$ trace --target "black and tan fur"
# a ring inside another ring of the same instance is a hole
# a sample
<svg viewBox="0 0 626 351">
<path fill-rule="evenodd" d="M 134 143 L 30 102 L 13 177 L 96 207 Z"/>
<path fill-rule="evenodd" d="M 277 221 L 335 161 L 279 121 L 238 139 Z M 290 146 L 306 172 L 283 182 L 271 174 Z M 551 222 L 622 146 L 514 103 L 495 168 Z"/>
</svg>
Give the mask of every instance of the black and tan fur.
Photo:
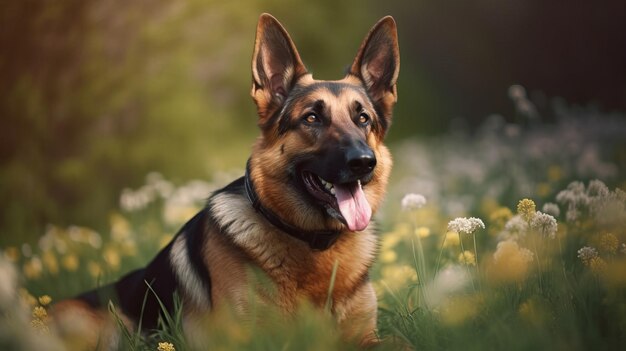
<svg viewBox="0 0 626 351">
<path fill-rule="evenodd" d="M 350 231 L 335 204 L 323 202 L 329 195 L 318 191 L 317 199 L 303 183 L 305 171 L 337 184 L 360 184 L 372 211 L 376 211 L 382 201 L 392 162 L 388 149 L 382 143 L 391 122 L 392 108 L 397 99 L 396 84 L 399 68 L 399 56 L 395 21 L 390 17 L 382 18 L 368 34 L 346 76 L 338 81 L 317 81 L 308 72 L 287 32 L 272 16 L 263 13 L 258 23 L 252 66 L 253 79 L 252 96 L 258 108 L 258 124 L 262 133 L 254 145 L 248 164 L 247 178 L 243 177 L 211 195 L 205 208 L 186 224 L 167 247 L 145 268 L 132 272 L 113 284 L 58 304 L 56 314 L 78 311 L 100 322 L 109 299 L 116 301 L 117 308 L 130 323 L 137 323 L 143 310 L 142 328 L 155 328 L 160 311 L 154 292 L 169 310 L 173 309 L 174 291 L 180 296 L 188 323 L 193 323 L 193 317 L 210 311 L 217 306 L 228 304 L 245 314 L 249 296 L 249 266 L 260 268 L 275 286 L 277 296 L 270 301 L 287 313 L 295 311 L 299 301 L 306 300 L 321 308 L 326 303 L 334 264 L 338 263 L 332 298 L 332 311 L 347 338 L 356 338 L 365 344 L 375 341 L 377 301 L 367 273 L 375 258 L 377 240 L 370 226 L 362 231 Z M 319 245 L 308 239 L 319 233 L 331 237 Z M 246 191 L 247 181 L 252 188 L 254 197 Z M 147 282 L 154 291 L 147 294 Z"/>
</svg>

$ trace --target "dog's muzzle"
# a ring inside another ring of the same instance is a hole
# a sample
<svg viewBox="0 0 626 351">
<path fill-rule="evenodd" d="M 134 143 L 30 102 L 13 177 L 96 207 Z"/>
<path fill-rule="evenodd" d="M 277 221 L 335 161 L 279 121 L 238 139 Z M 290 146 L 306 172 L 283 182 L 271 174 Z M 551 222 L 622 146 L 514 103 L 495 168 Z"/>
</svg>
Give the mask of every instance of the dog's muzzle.
<svg viewBox="0 0 626 351">
<path fill-rule="evenodd" d="M 352 231 L 362 231 L 367 227 L 371 219 L 372 212 L 371 207 L 365 195 L 363 188 L 371 181 L 376 164 L 376 158 L 374 153 L 365 142 L 358 140 L 348 140 L 338 147 L 328 149 L 314 158 L 302 164 L 299 172 L 302 183 L 307 191 L 317 202 L 321 204 L 329 215 L 345 224 Z"/>
</svg>

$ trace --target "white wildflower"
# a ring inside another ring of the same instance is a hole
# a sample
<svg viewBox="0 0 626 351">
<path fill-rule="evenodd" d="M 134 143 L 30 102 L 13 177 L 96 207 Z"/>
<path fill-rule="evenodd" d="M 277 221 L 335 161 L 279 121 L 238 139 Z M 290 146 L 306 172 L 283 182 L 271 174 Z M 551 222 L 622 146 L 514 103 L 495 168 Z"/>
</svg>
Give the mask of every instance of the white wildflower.
<svg viewBox="0 0 626 351">
<path fill-rule="evenodd" d="M 402 209 L 407 211 L 414 210 L 418 209 L 422 207 L 426 204 L 426 198 L 422 195 L 421 194 L 409 193 L 404 196 L 401 202 Z"/>
<path fill-rule="evenodd" d="M 525 236 L 528 230 L 528 223 L 519 215 L 515 215 L 508 220 L 504 227 L 505 231 L 511 236 L 516 237 L 521 237 Z"/>
<path fill-rule="evenodd" d="M 484 229 L 485 225 L 481 219 L 474 217 L 468 218 L 457 218 L 453 220 L 448 223 L 448 230 L 460 233 L 472 234 L 476 229 L 480 228 Z"/>
<path fill-rule="evenodd" d="M 157 172 L 150 172 L 146 177 L 146 184 L 152 187 L 152 188 L 156 193 L 159 197 L 164 198 L 170 197 L 175 188 L 172 183 L 164 179 L 163 175 Z"/>
<path fill-rule="evenodd" d="M 144 192 L 137 191 L 127 188 L 122 190 L 119 201 L 120 206 L 123 210 L 127 212 L 131 212 L 140 210 L 144 208 L 149 204 L 150 200 Z"/>
<path fill-rule="evenodd" d="M 558 193 L 556 197 L 556 201 L 562 204 L 565 204 L 574 203 L 576 197 L 574 193 L 568 190 L 563 190 Z"/>
<path fill-rule="evenodd" d="M 557 202 L 563 204 L 568 205 L 570 209 L 588 205 L 590 200 L 585 190 L 585 187 L 583 183 L 579 181 L 575 181 L 570 183 L 566 189 L 558 193 L 556 197 Z"/>
<path fill-rule="evenodd" d="M 581 213 L 581 212 L 574 207 L 570 207 L 567 212 L 566 214 L 566 218 L 567 222 L 574 222 L 580 217 Z"/>
<path fill-rule="evenodd" d="M 33 253 L 31 246 L 27 243 L 23 243 L 21 247 L 22 255 L 25 257 L 31 257 Z"/>
<path fill-rule="evenodd" d="M 613 196 L 618 200 L 622 202 L 626 202 L 626 192 L 620 189 L 621 188 L 616 188 L 613 193 Z"/>
<path fill-rule="evenodd" d="M 520 85 L 516 84 L 509 86 L 508 92 L 509 98 L 510 98 L 515 101 L 519 100 L 527 98 L 526 97 L 526 91 L 524 87 Z"/>
<path fill-rule="evenodd" d="M 557 217 L 560 215 L 560 210 L 557 204 L 549 202 L 543 205 L 542 210 L 544 213 Z"/>
<path fill-rule="evenodd" d="M 432 307 L 437 306 L 446 301 L 446 298 L 451 295 L 466 288 L 470 281 L 470 277 L 467 270 L 458 265 L 453 265 L 445 268 L 437 273 L 435 278 L 426 287 L 426 297 L 428 305 Z"/>
<path fill-rule="evenodd" d="M 590 197 L 589 212 L 600 225 L 611 227 L 623 227 L 626 223 L 626 199 L 623 195 L 625 194 L 620 189 L 616 189 L 615 191 L 607 193 L 601 196 Z"/>
<path fill-rule="evenodd" d="M 0 254 L 0 282 L 2 282 L 0 285 L 0 311 L 12 304 L 16 296 L 18 275 L 15 268 L 11 262 L 6 259 L 4 255 Z"/>
<path fill-rule="evenodd" d="M 554 239 L 556 234 L 557 228 L 557 223 L 556 219 L 552 216 L 548 214 L 537 211 L 530 224 L 532 229 L 539 231 L 543 236 L 549 238 Z"/>
<path fill-rule="evenodd" d="M 528 262 L 532 262 L 534 259 L 534 253 L 528 249 L 526 248 L 520 248 L 520 253 L 525 261 Z"/>
<path fill-rule="evenodd" d="M 581 193 L 585 192 L 585 186 L 583 182 L 579 181 L 574 181 L 567 185 L 567 190 L 569 190 L 575 193 Z"/>
<path fill-rule="evenodd" d="M 598 257 L 598 253 L 596 249 L 592 247 L 586 246 L 578 250 L 578 258 L 580 258 L 583 262 L 583 263 L 587 264 L 593 259 L 597 257 Z"/>
<path fill-rule="evenodd" d="M 587 195 L 593 197 L 603 197 L 608 196 L 610 192 L 607 186 L 601 181 L 596 179 L 597 180 L 591 180 L 587 188 Z"/>
</svg>

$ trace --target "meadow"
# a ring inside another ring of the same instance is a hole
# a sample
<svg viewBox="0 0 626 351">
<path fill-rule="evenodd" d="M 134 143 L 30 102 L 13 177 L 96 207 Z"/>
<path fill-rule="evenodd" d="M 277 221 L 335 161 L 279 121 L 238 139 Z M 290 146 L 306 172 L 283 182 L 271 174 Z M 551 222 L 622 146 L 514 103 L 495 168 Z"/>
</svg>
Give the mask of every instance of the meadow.
<svg viewBox="0 0 626 351">
<path fill-rule="evenodd" d="M 490 116 L 480 128 L 471 131 L 461 125 L 438 137 L 405 140 L 391 144 L 395 166 L 385 205 L 376 218 L 381 243 L 378 261 L 371 274 L 379 300 L 379 350 L 442 350 L 619 349 L 626 341 L 626 123 L 625 116 L 554 102 L 549 118 L 537 111 L 518 86 L 509 91 L 516 108 L 515 124 L 500 116 Z M 244 173 L 242 168 L 214 174 L 212 179 L 174 183 L 155 171 L 147 175 L 143 186 L 123 190 L 119 196 L 119 206 L 108 214 L 108 230 L 100 231 L 79 225 L 65 226 L 50 224 L 39 239 L 0 248 L 0 348 L 7 350 L 44 350 L 82 349 L 81 336 L 88 332 L 79 319 L 52 326 L 47 313 L 54 302 L 112 280 L 148 261 L 169 241 L 183 223 L 201 208 L 209 193 Z M 184 339 L 178 312 L 164 319 L 159 328 L 146 337 L 122 329 L 119 350 L 345 350 L 357 347 L 341 341 L 328 311 L 316 311 L 306 305 L 288 321 L 267 306 L 257 305 L 251 316 L 242 319 L 225 309 L 207 318 L 206 332 L 194 339 Z"/>
</svg>

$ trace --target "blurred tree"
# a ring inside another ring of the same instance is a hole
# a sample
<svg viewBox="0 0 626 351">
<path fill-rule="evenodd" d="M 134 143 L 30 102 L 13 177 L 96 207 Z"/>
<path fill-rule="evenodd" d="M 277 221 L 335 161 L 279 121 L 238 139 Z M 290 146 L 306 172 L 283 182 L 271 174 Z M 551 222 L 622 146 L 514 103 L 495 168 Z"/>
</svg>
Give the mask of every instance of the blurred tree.
<svg viewBox="0 0 626 351">
<path fill-rule="evenodd" d="M 309 58 L 322 73 L 338 79 L 342 74 L 340 67 L 348 66 L 372 20 L 354 27 L 368 11 L 347 11 L 358 2 L 351 1 L 334 8 L 331 4 L 302 2 L 297 5 L 304 13 L 313 14 L 304 21 L 293 13 L 288 1 L 228 2 L 207 0 L 84 1 L 43 2 L 27 1 L 0 3 L 0 76 L 4 78 L 0 90 L 0 111 L 3 126 L 0 130 L 0 197 L 0 229 L 5 241 L 22 242 L 24 235 L 32 237 L 39 235 L 46 223 L 76 223 L 102 227 L 122 187 L 139 185 L 149 171 L 159 171 L 171 179 L 208 178 L 215 169 L 242 168 L 256 131 L 255 109 L 248 94 L 250 87 L 250 59 L 258 15 L 265 11 L 275 13 L 292 33 L 305 58 Z M 350 44 L 326 39 L 336 37 L 333 31 L 341 31 Z M 320 25 L 333 18 L 333 26 Z"/>
<path fill-rule="evenodd" d="M 19 235 L 37 236 L 47 222 L 101 226 L 123 186 L 138 186 L 147 172 L 160 171 L 171 179 L 208 178 L 216 169 L 242 168 L 256 131 L 254 107 L 248 94 L 250 87 L 250 60 L 257 18 L 261 12 L 271 12 L 288 28 L 309 70 L 319 79 L 337 79 L 351 62 L 368 28 L 383 15 L 392 14 L 398 20 L 402 60 L 399 98 L 390 140 L 444 131 L 452 118 L 464 117 L 475 126 L 490 113 L 512 114 L 513 106 L 505 95 L 509 84 L 521 83 L 532 90 L 546 89 L 548 96 L 562 93 L 567 99 L 583 103 L 595 98 L 610 108 L 626 108 L 625 64 L 626 6 L 623 1 L 602 1 L 600 5 L 562 1 L 449 1 L 311 1 L 263 0 L 259 1 L 177 0 L 72 0 L 56 1 L 24 0 L 0 2 L 0 119 L 0 234 L 20 242 Z"/>
</svg>

